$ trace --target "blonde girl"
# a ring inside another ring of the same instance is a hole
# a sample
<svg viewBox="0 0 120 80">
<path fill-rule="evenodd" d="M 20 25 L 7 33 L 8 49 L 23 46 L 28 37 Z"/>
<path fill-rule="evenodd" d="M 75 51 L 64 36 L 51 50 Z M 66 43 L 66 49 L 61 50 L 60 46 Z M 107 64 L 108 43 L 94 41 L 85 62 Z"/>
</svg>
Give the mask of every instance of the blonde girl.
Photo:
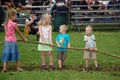
<svg viewBox="0 0 120 80">
<path fill-rule="evenodd" d="M 49 14 L 43 14 L 39 23 L 39 31 L 41 38 L 40 36 L 39 42 L 43 42 L 41 43 L 45 44 L 45 43 L 53 45 L 52 40 L 52 26 L 50 25 L 51 21 L 51 15 Z M 38 47 L 38 51 L 41 51 L 42 53 L 41 57 L 42 59 L 42 69 L 46 70 L 44 69 L 46 69 L 46 63 L 45 58 L 47 51 L 48 53 L 50 64 L 50 68 L 53 69 L 54 67 L 53 60 L 52 59 L 52 55 L 51 50 L 52 52 L 52 47 L 48 46 L 39 44 Z"/>
</svg>

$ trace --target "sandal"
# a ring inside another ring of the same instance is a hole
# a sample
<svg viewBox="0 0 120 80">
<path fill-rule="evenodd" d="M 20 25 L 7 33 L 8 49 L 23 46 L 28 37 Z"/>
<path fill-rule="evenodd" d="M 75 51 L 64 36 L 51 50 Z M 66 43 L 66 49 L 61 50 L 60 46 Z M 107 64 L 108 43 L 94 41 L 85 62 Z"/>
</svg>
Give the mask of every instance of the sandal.
<svg viewBox="0 0 120 80">
<path fill-rule="evenodd" d="M 3 73 L 6 73 L 8 71 L 6 70 L 2 70 Z"/>
<path fill-rule="evenodd" d="M 46 67 L 46 65 L 42 65 L 42 69 L 44 70 L 48 69 Z"/>
<path fill-rule="evenodd" d="M 17 69 L 19 72 L 23 72 L 23 69 L 19 68 L 21 69 Z"/>
<path fill-rule="evenodd" d="M 50 65 L 50 67 L 51 69 L 55 69 L 54 65 Z"/>
</svg>

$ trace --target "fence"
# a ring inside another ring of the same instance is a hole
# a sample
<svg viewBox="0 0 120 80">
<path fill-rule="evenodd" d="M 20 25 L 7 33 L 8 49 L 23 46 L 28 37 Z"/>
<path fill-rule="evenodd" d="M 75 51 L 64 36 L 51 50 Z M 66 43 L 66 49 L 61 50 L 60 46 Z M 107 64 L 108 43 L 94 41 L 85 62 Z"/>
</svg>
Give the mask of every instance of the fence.
<svg viewBox="0 0 120 80">
<path fill-rule="evenodd" d="M 95 10 L 97 9 L 90 10 L 86 9 L 85 11 L 85 9 L 81 9 L 81 8 L 86 7 L 88 7 L 88 5 L 80 5 L 79 2 L 84 0 L 70 0 L 70 5 L 69 3 L 70 8 L 69 10 L 71 15 L 70 16 L 70 20 L 69 18 L 70 24 L 77 26 L 77 27 L 80 32 L 80 26 L 83 25 L 89 25 L 87 24 L 96 25 L 104 25 L 102 24 L 107 25 L 118 25 L 119 27 L 116 27 L 116 29 L 120 29 L 120 13 L 120 9 L 119 8 L 113 9 L 105 9 L 97 10 L 99 9 Z M 92 7 L 100 7 L 104 5 L 102 5 L 92 5 Z M 116 4 L 113 6 L 117 7 L 120 6 L 120 4 Z M 112 6 L 114 5 L 110 5 L 108 6 Z M 112 14 L 113 12 L 114 14 L 114 15 Z M 104 0 L 102 0 L 104 1 L 106 1 Z M 109 0 L 106 0 L 107 1 Z"/>
</svg>

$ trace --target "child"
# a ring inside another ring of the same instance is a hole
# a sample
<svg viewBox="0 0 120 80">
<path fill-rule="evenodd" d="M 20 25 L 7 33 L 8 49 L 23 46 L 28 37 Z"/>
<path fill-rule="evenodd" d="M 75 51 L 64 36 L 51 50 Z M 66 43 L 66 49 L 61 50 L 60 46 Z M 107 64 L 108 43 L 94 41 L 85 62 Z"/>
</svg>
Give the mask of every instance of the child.
<svg viewBox="0 0 120 80">
<path fill-rule="evenodd" d="M 5 42 L 4 49 L 2 55 L 2 60 L 4 63 L 3 64 L 3 68 L 2 72 L 7 72 L 7 65 L 8 61 L 16 61 L 17 69 L 19 71 L 23 71 L 23 70 L 20 65 L 20 56 L 18 50 L 17 40 L 15 36 L 15 30 L 23 40 L 26 41 L 22 35 L 18 28 L 17 23 L 14 22 L 14 21 L 16 18 L 16 12 L 14 11 L 9 11 L 7 15 L 7 16 L 6 20 L 4 24 L 5 32 Z"/>
<path fill-rule="evenodd" d="M 88 25 L 87 27 L 86 25 L 86 35 L 84 36 L 84 40 L 86 48 L 87 49 L 89 49 L 89 51 L 86 50 L 84 54 L 84 59 L 86 60 L 86 64 L 85 69 L 87 71 L 89 71 L 89 61 L 91 58 L 94 62 L 94 63 L 96 70 L 99 70 L 97 59 L 95 50 L 96 51 L 97 50 L 96 43 L 96 41 L 94 40 L 96 40 L 94 35 L 92 33 L 92 26 Z"/>
<path fill-rule="evenodd" d="M 70 38 L 68 34 L 66 34 L 67 28 L 67 26 L 65 25 L 61 25 L 59 30 L 60 34 L 59 33 L 56 39 L 56 42 L 58 46 L 59 47 L 66 47 L 70 48 Z M 57 57 L 58 61 L 59 69 L 61 69 L 65 67 L 64 64 L 65 58 L 66 60 L 66 55 L 67 49 L 66 48 L 57 48 Z"/>
<path fill-rule="evenodd" d="M 36 15 L 35 11 L 30 11 L 30 15 L 26 20 L 26 25 L 24 30 L 26 39 L 29 39 L 28 35 L 29 37 L 29 34 L 35 34 L 36 36 L 36 40 L 39 41 L 39 37 L 38 28 L 38 23 L 40 20 L 40 18 L 36 16 Z"/>
<path fill-rule="evenodd" d="M 41 43 L 45 44 L 45 43 L 53 45 L 52 40 L 52 26 L 50 25 L 51 19 L 51 15 L 49 14 L 43 14 L 39 23 L 39 31 L 41 38 L 40 36 L 39 42 L 43 42 Z M 48 46 L 39 44 L 38 47 L 38 51 L 42 51 L 42 69 L 45 70 L 46 69 L 46 65 L 45 60 L 46 52 L 48 52 L 48 54 L 50 62 L 50 68 L 53 69 L 54 67 L 53 60 L 52 59 L 52 55 L 51 50 L 52 52 L 52 47 Z"/>
</svg>

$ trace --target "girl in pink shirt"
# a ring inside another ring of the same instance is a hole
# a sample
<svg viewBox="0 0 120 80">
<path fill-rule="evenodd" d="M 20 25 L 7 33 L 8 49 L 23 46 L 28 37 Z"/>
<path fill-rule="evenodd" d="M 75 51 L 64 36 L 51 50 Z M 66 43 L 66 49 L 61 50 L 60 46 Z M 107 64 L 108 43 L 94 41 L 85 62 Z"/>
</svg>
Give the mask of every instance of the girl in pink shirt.
<svg viewBox="0 0 120 80">
<path fill-rule="evenodd" d="M 16 18 L 16 12 L 14 11 L 9 11 L 7 15 L 7 16 L 6 20 L 4 24 L 5 34 L 5 42 L 3 52 L 2 54 L 3 68 L 2 72 L 7 72 L 7 65 L 8 61 L 16 61 L 17 69 L 19 71 L 23 71 L 23 70 L 20 65 L 20 60 L 19 62 L 20 58 L 20 54 L 19 56 L 17 41 L 15 35 L 15 30 L 17 32 L 22 39 L 26 42 L 26 41 L 23 36 L 19 30 L 17 26 L 17 23 L 13 22 Z"/>
</svg>

